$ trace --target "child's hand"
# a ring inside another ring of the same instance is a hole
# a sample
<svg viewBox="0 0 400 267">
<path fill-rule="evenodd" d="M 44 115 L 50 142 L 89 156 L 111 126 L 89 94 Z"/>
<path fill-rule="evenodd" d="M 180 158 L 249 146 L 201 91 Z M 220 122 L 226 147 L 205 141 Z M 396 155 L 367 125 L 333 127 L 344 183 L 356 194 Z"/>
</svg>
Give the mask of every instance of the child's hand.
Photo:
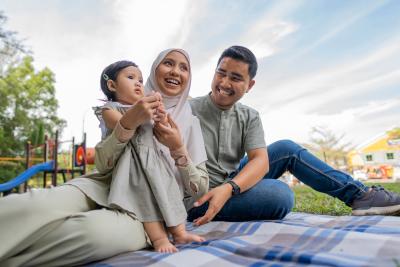
<svg viewBox="0 0 400 267">
<path fill-rule="evenodd" d="M 127 129 L 136 129 L 140 125 L 153 119 L 156 112 L 161 102 L 160 103 L 161 95 L 151 94 L 141 99 L 134 105 L 121 117 L 120 122 L 123 127 Z"/>
<path fill-rule="evenodd" d="M 162 103 L 162 97 L 160 93 L 159 92 L 151 91 L 149 95 L 150 96 L 154 96 L 157 100 L 158 101 Z"/>
<path fill-rule="evenodd" d="M 166 125 L 168 124 L 167 111 L 166 113 L 165 108 L 162 102 L 160 102 L 160 106 L 157 109 L 155 113 L 154 118 L 153 118 L 156 123 L 160 123 L 164 125 Z"/>
</svg>

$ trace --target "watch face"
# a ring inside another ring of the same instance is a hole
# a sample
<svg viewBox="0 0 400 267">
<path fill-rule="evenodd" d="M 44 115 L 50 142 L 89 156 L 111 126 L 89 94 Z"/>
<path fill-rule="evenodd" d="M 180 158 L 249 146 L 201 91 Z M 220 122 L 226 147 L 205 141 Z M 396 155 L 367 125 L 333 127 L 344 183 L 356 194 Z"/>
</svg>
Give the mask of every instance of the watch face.
<svg viewBox="0 0 400 267">
<path fill-rule="evenodd" d="M 176 161 L 176 165 L 178 166 L 182 166 L 182 167 L 186 165 L 187 165 L 187 160 L 186 156 L 183 156 L 179 157 Z"/>
</svg>

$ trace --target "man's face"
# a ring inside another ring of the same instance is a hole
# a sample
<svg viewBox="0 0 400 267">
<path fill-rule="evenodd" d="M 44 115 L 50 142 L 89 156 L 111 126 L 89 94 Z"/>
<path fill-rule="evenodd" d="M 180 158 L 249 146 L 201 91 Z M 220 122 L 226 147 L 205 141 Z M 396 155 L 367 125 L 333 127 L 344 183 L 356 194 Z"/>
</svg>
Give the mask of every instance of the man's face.
<svg viewBox="0 0 400 267">
<path fill-rule="evenodd" d="M 251 89 L 255 82 L 255 81 L 250 78 L 248 70 L 249 66 L 247 63 L 228 57 L 224 57 L 218 65 L 213 78 L 212 85 L 212 89 L 211 98 L 215 105 L 222 109 L 228 109 L 243 97 L 243 95 Z"/>
</svg>

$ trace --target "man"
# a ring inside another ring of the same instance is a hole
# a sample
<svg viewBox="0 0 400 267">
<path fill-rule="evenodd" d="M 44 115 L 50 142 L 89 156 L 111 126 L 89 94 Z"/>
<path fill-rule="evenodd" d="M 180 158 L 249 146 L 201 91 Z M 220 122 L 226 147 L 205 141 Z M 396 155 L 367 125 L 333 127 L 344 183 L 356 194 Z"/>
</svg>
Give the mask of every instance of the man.
<svg viewBox="0 0 400 267">
<path fill-rule="evenodd" d="M 219 59 L 212 83 L 212 92 L 208 95 L 190 100 L 193 112 L 200 120 L 208 158 L 207 167 L 210 177 L 210 191 L 196 202 L 194 207 L 188 212 L 188 219 L 199 226 L 212 220 L 239 221 L 263 219 L 282 219 L 293 207 L 294 199 L 293 194 L 287 185 L 276 179 L 288 170 L 304 183 L 319 191 L 340 199 L 353 209 L 353 215 L 367 215 L 372 214 L 391 215 L 400 213 L 400 196 L 387 191 L 381 187 L 368 187 L 348 175 L 329 166 L 311 154 L 305 149 L 290 140 L 277 141 L 266 148 L 261 120 L 257 111 L 238 102 L 244 95 L 252 89 L 255 83 L 254 77 L 257 71 L 257 62 L 255 56 L 249 49 L 239 46 L 232 46 L 224 51 Z M 247 156 L 243 158 L 246 152 Z"/>
</svg>

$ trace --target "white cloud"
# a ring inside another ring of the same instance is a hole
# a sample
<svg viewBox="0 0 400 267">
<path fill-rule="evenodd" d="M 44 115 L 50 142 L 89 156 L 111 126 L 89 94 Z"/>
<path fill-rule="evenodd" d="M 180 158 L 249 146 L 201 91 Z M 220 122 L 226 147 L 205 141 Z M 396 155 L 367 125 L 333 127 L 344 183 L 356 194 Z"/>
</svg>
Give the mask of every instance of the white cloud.
<svg viewBox="0 0 400 267">
<path fill-rule="evenodd" d="M 337 133 L 345 133 L 346 137 L 344 141 L 352 141 L 356 144 L 361 142 L 382 131 L 390 128 L 395 122 L 396 115 L 400 109 L 400 98 L 397 99 L 369 102 L 362 106 L 356 107 L 330 114 L 307 113 L 297 110 L 295 106 L 285 106 L 265 113 L 261 116 L 265 130 L 267 143 L 270 143 L 277 140 L 289 138 L 301 142 L 307 142 L 309 139 L 309 131 L 313 126 L 324 125 L 330 129 Z M 386 112 L 391 112 L 392 116 L 381 116 Z"/>
<path fill-rule="evenodd" d="M 242 44 L 250 47 L 261 60 L 255 88 L 242 101 L 261 112 L 268 140 L 290 138 L 301 141 L 306 141 L 310 127 L 328 122 L 332 130 L 346 132 L 351 136 L 371 136 L 372 128 L 381 129 L 398 119 L 398 102 L 364 100 L 356 109 L 352 98 L 390 86 L 400 85 L 398 62 L 400 58 L 400 43 L 397 30 L 393 27 L 393 40 L 381 40 L 379 47 L 374 47 L 369 54 L 365 53 L 354 58 L 342 58 L 341 62 L 333 65 L 329 62 L 320 62 L 314 70 L 302 70 L 308 62 L 299 62 L 299 66 L 293 66 L 289 53 L 299 51 L 298 57 L 323 43 L 328 42 L 350 25 L 361 21 L 387 2 L 380 2 L 361 8 L 359 12 L 337 24 L 334 29 L 327 29 L 326 33 L 304 47 L 288 47 L 289 39 L 300 34 L 302 29 L 301 20 L 292 21 L 292 15 L 300 13 L 299 7 L 308 8 L 309 3 L 301 1 L 281 1 L 269 2 L 257 16 L 241 22 L 241 14 L 229 14 L 216 8 L 214 1 L 187 1 L 183 0 L 161 1 L 101 1 L 84 16 L 71 17 L 80 7 L 69 4 L 70 12 L 64 12 L 57 2 L 35 2 L 35 8 L 22 8 L 21 2 L 9 1 L 8 6 L 15 6 L 5 10 L 9 18 L 9 28 L 18 31 L 20 36 L 28 38 L 27 43 L 34 50 L 35 65 L 40 68 L 47 66 L 56 73 L 57 98 L 60 104 L 59 116 L 68 120 L 68 127 L 63 134 L 66 139 L 73 135 L 80 138 L 83 123 L 88 134 L 89 145 L 94 145 L 99 139 L 98 123 L 89 108 L 100 103 L 96 100 L 103 97 L 99 87 L 99 74 L 104 67 L 114 61 L 125 58 L 137 61 L 146 78 L 153 60 L 160 50 L 170 47 L 184 47 L 192 56 L 193 78 L 191 96 L 203 95 L 210 91 L 210 86 L 217 60 L 223 49 L 232 44 Z M 317 112 L 320 107 L 334 101 L 338 103 L 348 102 L 352 108 L 341 110 L 334 107 L 326 113 Z M 265 72 L 266 66 L 262 64 L 271 58 L 281 64 L 270 73 Z M 374 117 L 373 121 L 368 123 L 359 118 Z M 393 110 L 394 114 L 382 116 L 376 115 Z M 247 27 L 239 28 L 237 23 L 245 23 Z"/>
<path fill-rule="evenodd" d="M 311 51 L 320 45 L 331 39 L 339 33 L 346 29 L 351 25 L 363 18 L 367 16 L 379 8 L 388 3 L 387 1 L 377 1 L 370 5 L 366 5 L 356 13 L 353 14 L 349 17 L 345 19 L 338 19 L 338 21 L 333 29 L 330 29 L 327 33 L 323 35 L 315 41 L 296 54 L 296 57 L 299 57 Z"/>
<path fill-rule="evenodd" d="M 265 57 L 271 56 L 279 51 L 279 43 L 283 41 L 283 39 L 297 30 L 299 26 L 283 18 L 293 11 L 301 4 L 301 1 L 289 1 L 287 2 L 278 2 L 272 7 L 266 11 L 246 27 L 246 31 L 242 32 L 239 32 L 230 40 L 225 41 L 225 43 L 238 44 L 245 46 L 251 49 L 258 59 Z M 203 58 L 201 59 L 203 63 L 197 63 L 193 73 L 192 96 L 198 96 L 203 95 L 209 92 L 212 79 L 219 56 L 226 47 L 221 45 L 216 47 L 214 53 L 209 53 L 207 58 Z M 223 35 L 225 30 L 216 24 L 216 28 L 210 29 L 216 33 L 216 35 Z"/>
<path fill-rule="evenodd" d="M 298 25 L 288 22 L 279 20 L 273 21 L 269 20 L 265 21 L 261 18 L 254 26 L 250 27 L 251 30 L 243 37 L 245 45 L 249 47 L 258 58 L 270 56 L 277 52 L 278 48 L 278 42 L 285 37 L 290 34 L 296 31 Z"/>
<path fill-rule="evenodd" d="M 400 69 L 394 63 L 396 59 L 400 60 L 400 43 L 398 37 L 384 43 L 369 54 L 364 54 L 356 58 L 344 61 L 333 66 L 329 66 L 306 74 L 300 73 L 296 75 L 291 74 L 278 80 L 271 81 L 267 78 L 257 84 L 257 88 L 267 88 L 267 90 L 254 89 L 253 98 L 248 102 L 262 110 L 269 107 L 265 107 L 265 99 L 268 99 L 268 103 L 274 107 L 277 105 L 296 105 L 297 108 L 312 110 L 327 102 L 331 102 L 334 100 L 350 99 L 360 94 L 364 94 L 369 91 L 373 91 L 384 86 L 398 84 L 400 83 Z"/>
<path fill-rule="evenodd" d="M 247 31 L 240 38 L 244 45 L 250 48 L 258 58 L 261 58 L 271 56 L 279 50 L 279 42 L 286 37 L 296 31 L 299 27 L 299 25 L 289 21 L 286 17 L 301 5 L 301 1 L 279 1 L 271 8 L 266 10 L 266 12 L 258 18 L 256 22 L 249 26 Z"/>
</svg>

